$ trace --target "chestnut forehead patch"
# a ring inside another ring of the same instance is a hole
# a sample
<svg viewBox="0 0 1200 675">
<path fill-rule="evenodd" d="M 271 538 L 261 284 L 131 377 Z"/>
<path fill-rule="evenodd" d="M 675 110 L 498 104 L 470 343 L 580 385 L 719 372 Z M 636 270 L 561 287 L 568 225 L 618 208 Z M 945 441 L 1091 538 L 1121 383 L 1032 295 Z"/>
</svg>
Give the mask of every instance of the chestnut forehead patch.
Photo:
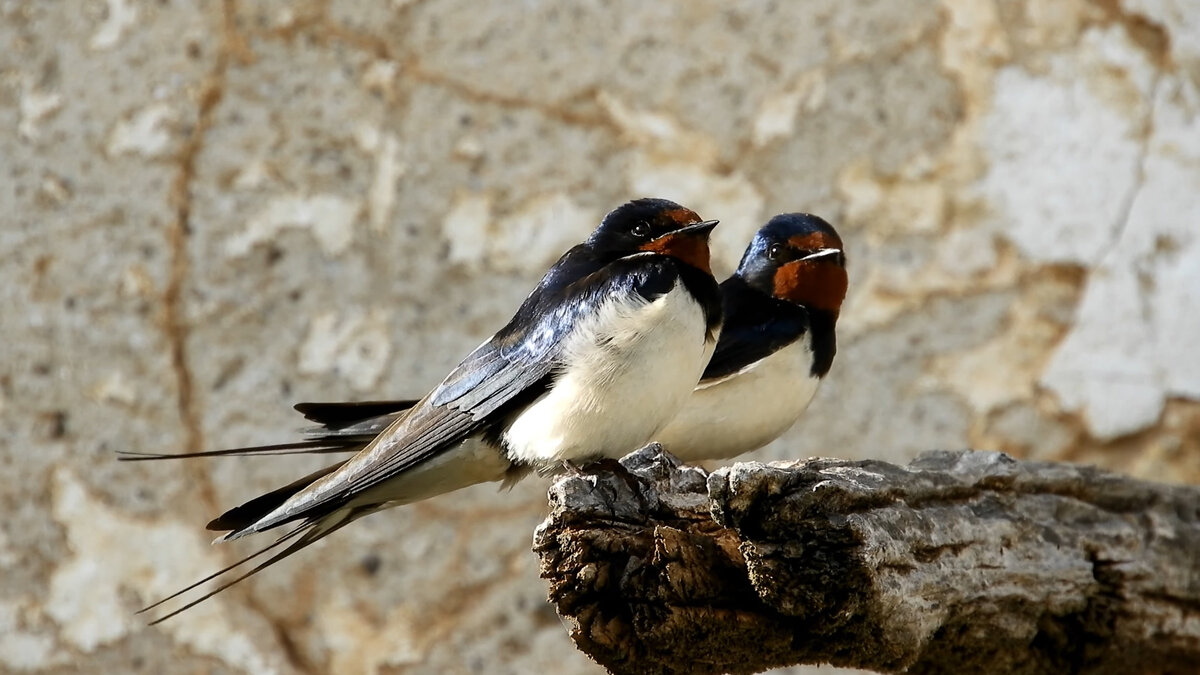
<svg viewBox="0 0 1200 675">
<path fill-rule="evenodd" d="M 839 238 L 820 231 L 796 235 L 789 238 L 788 242 L 790 246 L 797 249 L 810 250 L 825 248 L 833 248 L 842 249 L 842 243 Z"/>
<path fill-rule="evenodd" d="M 700 222 L 701 220 L 697 214 L 689 209 L 682 208 L 668 210 L 663 212 L 663 217 L 670 221 L 680 225 L 686 225 Z"/>
<path fill-rule="evenodd" d="M 709 244 L 706 236 L 698 236 L 693 233 L 685 233 L 673 232 L 644 243 L 640 246 L 640 250 L 671 256 L 705 272 L 711 274 Z"/>
</svg>

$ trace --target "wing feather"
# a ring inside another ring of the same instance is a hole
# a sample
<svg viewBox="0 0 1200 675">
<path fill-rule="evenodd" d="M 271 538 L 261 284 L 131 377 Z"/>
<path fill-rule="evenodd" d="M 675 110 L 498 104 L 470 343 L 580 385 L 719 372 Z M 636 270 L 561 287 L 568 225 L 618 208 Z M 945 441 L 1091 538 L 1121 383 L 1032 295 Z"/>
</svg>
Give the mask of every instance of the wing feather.
<svg viewBox="0 0 1200 675">
<path fill-rule="evenodd" d="M 400 400 L 396 401 L 318 402 L 304 402 L 295 404 L 294 409 L 301 413 L 307 419 L 319 425 L 322 432 L 340 431 L 354 429 L 367 422 L 380 422 L 386 419 L 387 423 L 381 424 L 376 432 L 381 431 L 394 419 L 394 415 L 415 405 L 417 400 Z"/>
<path fill-rule="evenodd" d="M 725 323 L 717 345 L 701 379 L 701 385 L 729 376 L 768 356 L 798 339 L 808 330 L 809 320 L 805 310 L 791 303 L 780 301 L 749 287 L 735 276 L 721 284 L 722 299 L 725 315 Z"/>
</svg>

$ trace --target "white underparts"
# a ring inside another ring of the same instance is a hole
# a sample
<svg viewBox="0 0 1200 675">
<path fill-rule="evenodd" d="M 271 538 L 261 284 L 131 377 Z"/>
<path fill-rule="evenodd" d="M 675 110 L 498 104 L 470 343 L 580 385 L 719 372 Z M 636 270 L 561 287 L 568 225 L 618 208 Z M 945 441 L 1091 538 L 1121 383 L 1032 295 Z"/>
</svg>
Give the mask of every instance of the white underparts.
<svg viewBox="0 0 1200 675">
<path fill-rule="evenodd" d="M 705 312 L 687 289 L 678 282 L 672 290 L 650 302 L 633 294 L 606 302 L 568 338 L 561 367 L 550 389 L 516 417 L 502 436 L 513 461 L 541 465 L 564 460 L 581 460 L 600 457 L 620 457 L 642 445 L 671 420 L 688 398 L 711 355 L 714 344 L 706 338 Z"/>
<path fill-rule="evenodd" d="M 787 431 L 807 408 L 818 388 L 821 379 L 811 374 L 813 359 L 810 334 L 806 333 L 802 338 L 729 376 L 696 388 L 683 409 L 666 429 L 655 436 L 671 453 L 686 461 L 732 457 L 762 447 Z"/>
</svg>

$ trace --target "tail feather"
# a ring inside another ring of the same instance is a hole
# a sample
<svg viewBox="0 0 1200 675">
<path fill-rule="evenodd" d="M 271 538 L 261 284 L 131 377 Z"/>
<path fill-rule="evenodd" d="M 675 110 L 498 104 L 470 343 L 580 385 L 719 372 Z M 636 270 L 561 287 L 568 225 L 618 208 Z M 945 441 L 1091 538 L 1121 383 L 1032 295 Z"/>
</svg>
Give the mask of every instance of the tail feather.
<svg viewBox="0 0 1200 675">
<path fill-rule="evenodd" d="M 413 407 L 419 401 L 415 400 L 400 400 L 396 401 L 333 402 L 303 402 L 294 405 L 294 409 L 301 413 L 305 418 L 331 431 L 336 431 L 378 418 L 394 418 L 395 414 Z"/>
<path fill-rule="evenodd" d="M 371 439 L 347 438 L 334 439 L 317 439 L 287 443 L 187 453 L 152 453 L 129 451 L 117 451 L 118 461 L 142 461 L 209 457 L 232 456 L 315 454 L 322 454 L 346 452 L 357 452 Z"/>
<path fill-rule="evenodd" d="M 196 588 L 205 583 L 217 578 L 250 561 L 274 549 L 289 540 L 303 533 L 307 529 L 312 525 L 307 523 L 299 526 L 278 538 L 272 543 L 197 581 L 137 611 L 136 614 L 142 614 L 158 607 Z M 181 609 L 167 616 L 161 618 L 152 623 L 158 623 L 183 610 Z"/>
<path fill-rule="evenodd" d="M 205 583 L 228 573 L 299 535 L 297 539 L 285 548 L 261 563 L 210 591 L 153 621 L 148 625 L 155 625 L 173 617 L 269 567 L 340 529 L 360 517 L 372 511 L 375 507 L 358 507 L 354 510 L 343 510 L 317 520 L 308 520 L 265 547 L 206 577 L 140 610 L 139 614 L 157 607 L 192 590 Z"/>
<path fill-rule="evenodd" d="M 117 452 L 119 461 L 136 461 L 231 456 L 268 456 L 298 454 L 352 453 L 360 452 L 401 413 L 412 406 L 416 401 L 379 401 L 358 403 L 300 403 L 295 408 L 320 426 L 306 432 L 307 439 L 293 442 L 228 449 L 175 454 L 123 451 Z M 331 505 L 319 512 L 313 511 L 287 521 L 303 520 L 273 542 L 226 567 L 142 609 L 138 613 L 147 612 L 196 589 L 201 585 L 229 574 L 243 565 L 289 542 L 285 548 L 243 573 L 149 623 L 154 625 L 171 618 L 325 537 L 360 517 L 378 509 L 379 505 Z M 249 528 L 311 484 L 341 468 L 349 460 L 342 460 L 228 510 L 207 524 L 207 530 L 227 532 L 217 540 L 227 540 L 248 532 Z"/>
<path fill-rule="evenodd" d="M 117 451 L 118 461 L 148 461 L 168 459 L 205 458 L 228 456 L 263 456 L 272 455 L 350 453 L 360 451 L 393 422 L 398 414 L 411 407 L 417 401 L 378 401 L 374 402 L 307 402 L 296 404 L 295 408 L 308 419 L 320 425 L 305 432 L 306 440 L 283 443 L 186 453 L 153 453 L 126 451 Z"/>
<path fill-rule="evenodd" d="M 315 471 L 286 485 L 256 497 L 238 506 L 231 508 L 209 522 L 206 526 L 208 530 L 235 533 L 248 527 L 276 509 L 294 495 L 321 478 L 339 469 L 346 461 L 342 461 Z"/>
</svg>

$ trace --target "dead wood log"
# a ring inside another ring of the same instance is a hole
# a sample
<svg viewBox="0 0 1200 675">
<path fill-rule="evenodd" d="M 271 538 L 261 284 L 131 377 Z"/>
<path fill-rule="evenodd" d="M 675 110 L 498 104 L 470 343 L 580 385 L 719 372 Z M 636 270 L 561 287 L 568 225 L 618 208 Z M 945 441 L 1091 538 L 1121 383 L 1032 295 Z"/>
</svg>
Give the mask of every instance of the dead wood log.
<svg viewBox="0 0 1200 675">
<path fill-rule="evenodd" d="M 750 673 L 792 664 L 825 663 L 885 672 L 936 673 L 1200 673 L 1200 488 L 1151 483 L 1080 465 L 1017 461 L 999 452 L 928 452 L 906 468 L 882 462 L 815 459 L 790 463 L 741 463 L 711 473 L 681 465 L 654 444 L 621 460 L 629 473 L 605 471 L 559 479 L 550 490 L 551 514 L 535 533 L 535 547 L 557 611 L 570 622 L 576 646 L 614 673 Z"/>
</svg>

